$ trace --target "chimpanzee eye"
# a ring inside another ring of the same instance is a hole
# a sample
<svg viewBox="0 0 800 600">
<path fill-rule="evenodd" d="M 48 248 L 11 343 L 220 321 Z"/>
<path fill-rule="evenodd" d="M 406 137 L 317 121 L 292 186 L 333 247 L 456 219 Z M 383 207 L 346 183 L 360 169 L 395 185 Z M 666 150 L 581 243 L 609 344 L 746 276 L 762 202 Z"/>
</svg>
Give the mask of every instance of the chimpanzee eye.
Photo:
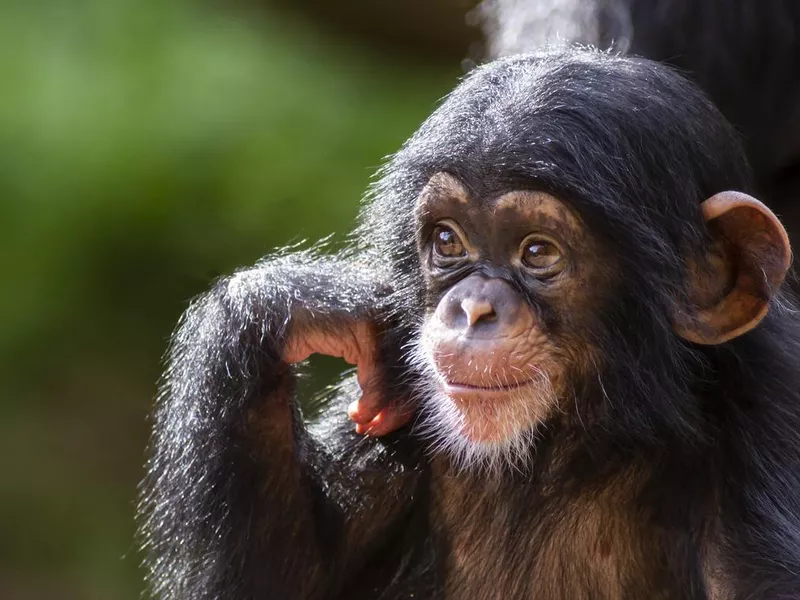
<svg viewBox="0 0 800 600">
<path fill-rule="evenodd" d="M 529 238 L 523 245 L 522 260 L 523 264 L 530 268 L 540 270 L 552 268 L 562 260 L 562 254 L 558 247 L 553 243 L 544 239 Z"/>
<path fill-rule="evenodd" d="M 451 228 L 445 225 L 437 225 L 433 233 L 433 247 L 436 254 L 442 257 L 451 258 L 462 257 L 466 255 L 466 249 L 458 234 Z"/>
</svg>

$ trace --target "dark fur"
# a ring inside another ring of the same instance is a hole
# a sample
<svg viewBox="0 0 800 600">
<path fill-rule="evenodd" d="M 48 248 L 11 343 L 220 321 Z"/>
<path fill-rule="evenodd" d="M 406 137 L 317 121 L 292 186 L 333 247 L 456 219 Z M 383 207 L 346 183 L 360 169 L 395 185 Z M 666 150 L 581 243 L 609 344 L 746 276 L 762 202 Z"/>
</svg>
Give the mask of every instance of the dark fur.
<svg viewBox="0 0 800 600">
<path fill-rule="evenodd" d="M 654 63 L 591 52 L 572 51 L 506 59 L 473 71 L 386 167 L 367 204 L 353 254 L 337 260 L 303 253 L 274 257 L 223 280 L 190 307 L 173 341 L 170 362 L 155 418 L 153 453 L 145 486 L 143 529 L 154 596 L 167 600 L 294 598 L 480 598 L 601 599 L 706 598 L 707 572 L 736 598 L 794 599 L 800 595 L 800 325 L 794 304 L 779 291 L 765 320 L 753 332 L 719 347 L 694 347 L 674 335 L 668 317 L 675 300 L 685 295 L 684 257 L 705 250 L 709 241 L 700 213 L 699 202 L 721 190 L 751 190 L 748 167 L 734 131 L 700 92 L 670 71 Z M 381 439 L 357 436 L 343 408 L 357 394 L 352 380 L 345 381 L 319 422 L 305 427 L 292 398 L 293 374 L 279 359 L 289 330 L 311 322 L 334 327 L 344 319 L 368 318 L 385 328 L 383 359 L 395 397 L 418 376 L 401 351 L 417 333 L 427 302 L 415 248 L 413 211 L 417 195 L 430 176 L 439 170 L 455 174 L 477 195 L 522 187 L 547 190 L 571 203 L 618 260 L 619 285 L 595 302 L 604 327 L 593 333 L 606 361 L 531 450 L 530 467 L 524 474 L 510 469 L 500 477 L 452 471 L 445 455 L 430 454 L 411 428 Z"/>
<path fill-rule="evenodd" d="M 543 38 L 559 33 L 573 40 L 665 62 L 679 69 L 697 82 L 742 135 L 748 158 L 754 170 L 757 192 L 782 218 L 796 245 L 800 240 L 800 2 L 793 0 L 593 0 L 486 0 L 483 7 L 493 56 L 534 50 Z M 568 11 L 559 21 L 551 19 L 557 10 Z"/>
</svg>

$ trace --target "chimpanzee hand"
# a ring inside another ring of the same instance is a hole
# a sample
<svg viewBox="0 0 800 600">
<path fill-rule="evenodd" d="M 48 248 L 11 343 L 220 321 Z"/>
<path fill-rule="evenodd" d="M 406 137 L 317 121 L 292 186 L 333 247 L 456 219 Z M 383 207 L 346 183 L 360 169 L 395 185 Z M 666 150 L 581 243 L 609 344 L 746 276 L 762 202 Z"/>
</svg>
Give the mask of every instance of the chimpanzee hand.
<svg viewBox="0 0 800 600">
<path fill-rule="evenodd" d="M 408 423 L 414 411 L 408 402 L 386 397 L 387 386 L 378 360 L 379 348 L 378 334 L 374 326 L 365 321 L 356 321 L 335 329 L 329 327 L 305 327 L 291 335 L 284 351 L 284 360 L 291 365 L 305 360 L 314 353 L 343 358 L 347 363 L 356 365 L 358 382 L 363 395 L 348 406 L 348 415 L 356 424 L 356 433 L 378 436 L 386 435 Z"/>
</svg>

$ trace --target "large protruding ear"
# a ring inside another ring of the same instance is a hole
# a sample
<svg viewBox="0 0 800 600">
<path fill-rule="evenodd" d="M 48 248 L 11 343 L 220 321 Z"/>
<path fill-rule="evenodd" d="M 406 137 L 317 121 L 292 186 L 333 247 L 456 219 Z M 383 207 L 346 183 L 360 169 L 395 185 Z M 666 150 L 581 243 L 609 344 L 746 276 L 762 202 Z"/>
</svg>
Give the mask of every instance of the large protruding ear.
<svg viewBox="0 0 800 600">
<path fill-rule="evenodd" d="M 702 211 L 708 228 L 716 243 L 714 250 L 699 263 L 690 264 L 688 299 L 691 305 L 674 316 L 674 326 L 677 333 L 686 340 L 700 344 L 721 344 L 747 332 L 756 326 L 766 316 L 771 298 L 783 281 L 791 262 L 790 243 L 785 229 L 771 210 L 755 198 L 739 192 L 726 191 L 716 194 L 702 203 Z"/>
</svg>

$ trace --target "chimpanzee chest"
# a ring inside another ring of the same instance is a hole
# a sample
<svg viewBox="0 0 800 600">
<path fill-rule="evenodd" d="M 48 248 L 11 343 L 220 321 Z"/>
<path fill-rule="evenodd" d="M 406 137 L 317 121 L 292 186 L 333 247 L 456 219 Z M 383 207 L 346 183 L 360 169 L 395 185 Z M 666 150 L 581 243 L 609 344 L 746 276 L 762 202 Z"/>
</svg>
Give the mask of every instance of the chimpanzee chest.
<svg viewBox="0 0 800 600">
<path fill-rule="evenodd" d="M 527 598 L 554 600 L 600 600 L 678 598 L 695 598 L 704 587 L 696 552 L 684 542 L 692 537 L 678 532 L 674 544 L 671 535 L 650 525 L 643 516 L 626 510 L 619 503 L 615 506 L 602 496 L 591 500 L 578 498 L 567 504 L 550 505 L 545 501 L 522 502 L 520 497 L 493 483 L 481 488 L 469 486 L 469 491 L 443 479 L 443 485 L 432 487 L 431 521 L 443 599 L 484 598 L 488 599 Z"/>
</svg>

